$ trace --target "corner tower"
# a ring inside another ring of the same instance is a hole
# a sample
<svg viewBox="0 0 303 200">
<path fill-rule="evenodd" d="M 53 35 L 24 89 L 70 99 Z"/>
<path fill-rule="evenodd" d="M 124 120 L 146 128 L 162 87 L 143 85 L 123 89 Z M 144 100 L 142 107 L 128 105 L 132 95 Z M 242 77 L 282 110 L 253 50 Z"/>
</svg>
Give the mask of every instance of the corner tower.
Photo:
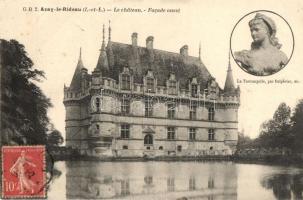
<svg viewBox="0 0 303 200">
<path fill-rule="evenodd" d="M 64 100 L 63 102 L 65 107 L 66 113 L 65 121 L 66 141 L 66 146 L 75 149 L 86 149 L 87 144 L 86 140 L 87 136 L 87 130 L 85 130 L 89 127 L 85 124 L 85 118 L 87 118 L 88 114 L 87 106 L 85 100 L 78 98 L 82 95 L 85 94 L 87 89 L 88 89 L 90 80 L 89 81 L 90 76 L 88 75 L 87 70 L 84 66 L 82 60 L 82 52 L 80 47 L 80 51 L 77 65 L 71 82 L 69 87 L 64 86 Z"/>
<path fill-rule="evenodd" d="M 233 102 L 229 104 L 226 104 L 226 116 L 225 120 L 227 121 L 231 121 L 237 124 L 238 126 L 238 110 L 240 103 L 240 89 L 238 85 L 237 89 L 234 84 L 234 82 L 231 65 L 230 59 L 230 55 L 229 53 L 228 66 L 227 73 L 223 93 L 224 91 L 224 100 L 226 101 Z M 232 149 L 233 153 L 235 152 L 238 138 L 238 132 L 237 128 L 232 130 L 227 130 L 225 134 L 225 144 L 229 146 Z"/>
</svg>

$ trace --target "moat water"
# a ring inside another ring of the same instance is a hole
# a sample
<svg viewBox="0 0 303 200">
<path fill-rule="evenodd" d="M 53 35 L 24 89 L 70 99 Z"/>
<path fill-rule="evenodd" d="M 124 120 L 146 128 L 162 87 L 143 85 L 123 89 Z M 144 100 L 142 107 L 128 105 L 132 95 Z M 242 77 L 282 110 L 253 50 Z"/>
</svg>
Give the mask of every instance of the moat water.
<svg viewBox="0 0 303 200">
<path fill-rule="evenodd" d="M 175 199 L 184 200 L 188 199 L 223 200 L 246 199 L 250 200 L 291 199 L 303 199 L 303 168 L 295 167 L 273 165 L 251 164 L 241 164 L 230 162 L 157 162 L 153 161 L 145 162 L 103 162 L 81 161 L 61 161 L 54 164 L 56 169 L 48 190 L 48 199 L 136 199 L 141 200 L 145 199 L 158 200 Z"/>
</svg>

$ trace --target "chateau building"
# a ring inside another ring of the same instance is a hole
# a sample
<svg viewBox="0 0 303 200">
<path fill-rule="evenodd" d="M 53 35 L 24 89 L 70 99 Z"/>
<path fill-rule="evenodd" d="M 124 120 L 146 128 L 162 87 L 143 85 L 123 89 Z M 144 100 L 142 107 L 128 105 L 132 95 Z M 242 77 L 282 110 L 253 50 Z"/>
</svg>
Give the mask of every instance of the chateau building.
<svg viewBox="0 0 303 200">
<path fill-rule="evenodd" d="M 107 46 L 105 45 L 104 30 L 103 25 L 103 39 L 97 64 L 90 75 L 83 64 L 80 51 L 79 60 L 69 87 L 64 86 L 64 103 L 66 111 L 66 146 L 77 150 L 84 155 L 102 157 L 106 156 L 115 157 L 134 157 L 222 155 L 230 155 L 235 152 L 238 136 L 238 110 L 240 103 L 240 89 L 234 85 L 231 67 L 229 62 L 224 89 L 220 88 L 214 77 L 209 72 L 199 57 L 188 56 L 188 46 L 184 44 L 179 53 L 169 52 L 153 48 L 154 36 L 147 37 L 145 47 L 138 46 L 138 33 L 131 34 L 131 44 L 125 44 L 111 41 L 111 30 L 109 26 Z"/>
</svg>

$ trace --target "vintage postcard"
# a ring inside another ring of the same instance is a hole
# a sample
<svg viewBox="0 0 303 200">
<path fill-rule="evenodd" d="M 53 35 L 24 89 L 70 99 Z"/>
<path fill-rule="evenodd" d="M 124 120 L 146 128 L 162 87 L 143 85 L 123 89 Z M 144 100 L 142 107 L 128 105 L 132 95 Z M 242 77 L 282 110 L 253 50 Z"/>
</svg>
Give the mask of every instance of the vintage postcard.
<svg viewBox="0 0 303 200">
<path fill-rule="evenodd" d="M 1 196 L 6 199 L 24 198 L 33 199 L 160 199 L 166 200 L 205 199 L 209 200 L 226 199 L 303 199 L 303 58 L 300 54 L 303 50 L 303 2 L 299 0 L 264 1 L 176 0 L 144 0 L 40 1 L 36 0 L 18 1 L 1 0 L 0 8 L 1 124 Z"/>
</svg>

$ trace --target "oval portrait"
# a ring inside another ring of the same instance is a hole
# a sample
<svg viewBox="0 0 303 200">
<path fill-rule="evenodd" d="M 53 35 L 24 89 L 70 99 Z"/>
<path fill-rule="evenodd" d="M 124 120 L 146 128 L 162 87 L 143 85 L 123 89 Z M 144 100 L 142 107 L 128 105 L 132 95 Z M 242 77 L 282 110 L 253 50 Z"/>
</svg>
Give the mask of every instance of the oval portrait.
<svg viewBox="0 0 303 200">
<path fill-rule="evenodd" d="M 271 11 L 260 10 L 252 12 L 242 17 L 235 25 L 231 34 L 230 43 L 232 56 L 236 63 L 246 72 L 252 75 L 259 76 L 268 76 L 276 73 L 285 67 L 288 63 L 292 55 L 294 47 L 294 37 L 291 28 L 286 20 L 278 14 Z"/>
</svg>

